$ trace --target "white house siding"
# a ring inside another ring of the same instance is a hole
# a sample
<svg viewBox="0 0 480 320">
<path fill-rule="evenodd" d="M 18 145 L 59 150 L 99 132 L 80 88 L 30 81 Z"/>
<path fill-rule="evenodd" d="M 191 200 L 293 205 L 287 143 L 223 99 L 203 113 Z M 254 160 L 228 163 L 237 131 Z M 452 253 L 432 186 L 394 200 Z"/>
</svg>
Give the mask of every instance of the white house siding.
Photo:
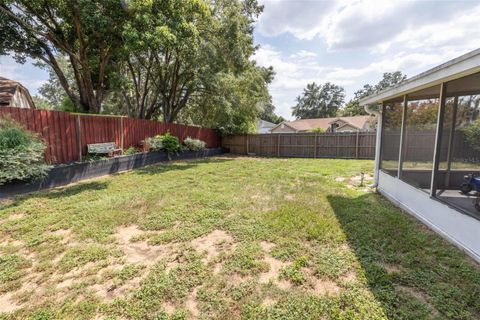
<svg viewBox="0 0 480 320">
<path fill-rule="evenodd" d="M 11 107 L 26 108 L 34 108 L 30 101 L 24 92 L 22 92 L 22 90 L 17 89 L 11 100 L 10 105 Z"/>
<path fill-rule="evenodd" d="M 343 125 L 343 126 L 336 129 L 336 132 L 355 132 L 359 131 L 358 128 L 354 127 L 350 125 L 346 124 L 347 125 Z"/>
<path fill-rule="evenodd" d="M 385 173 L 380 170 L 379 177 L 378 191 L 391 201 L 421 221 L 450 242 L 460 248 L 477 261 L 480 262 L 480 221 L 462 213 L 437 200 L 432 199 L 427 193 L 408 184 Z"/>
</svg>

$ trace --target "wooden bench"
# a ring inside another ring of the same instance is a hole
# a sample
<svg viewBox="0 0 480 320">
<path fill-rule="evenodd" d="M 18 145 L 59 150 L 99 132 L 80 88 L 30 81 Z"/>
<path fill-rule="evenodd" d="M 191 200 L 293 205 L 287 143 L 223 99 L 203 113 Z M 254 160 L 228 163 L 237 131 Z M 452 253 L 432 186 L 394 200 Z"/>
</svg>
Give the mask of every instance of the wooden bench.
<svg viewBox="0 0 480 320">
<path fill-rule="evenodd" d="M 120 153 L 121 154 L 123 152 L 121 148 L 117 148 L 119 147 L 113 142 L 106 142 L 108 143 L 103 143 L 87 144 L 87 149 L 89 154 L 108 154 L 108 156 L 112 156 L 116 154 L 116 153 Z"/>
</svg>

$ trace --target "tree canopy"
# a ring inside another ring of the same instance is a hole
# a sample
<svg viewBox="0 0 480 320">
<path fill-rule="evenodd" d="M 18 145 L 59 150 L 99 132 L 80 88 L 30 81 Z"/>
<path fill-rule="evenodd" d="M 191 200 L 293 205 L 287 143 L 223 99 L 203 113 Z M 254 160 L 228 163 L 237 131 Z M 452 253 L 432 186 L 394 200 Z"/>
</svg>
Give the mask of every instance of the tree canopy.
<svg viewBox="0 0 480 320">
<path fill-rule="evenodd" d="M 275 106 L 270 102 L 263 104 L 263 111 L 260 112 L 259 118 L 263 120 L 271 122 L 275 124 L 278 124 L 286 120 L 282 116 L 278 116 L 275 112 Z"/>
<path fill-rule="evenodd" d="M 18 62 L 24 62 L 28 57 L 38 61 L 49 70 L 50 79 L 39 91 L 43 97 L 42 106 L 47 100 L 54 108 L 96 113 L 113 113 L 148 119 L 161 119 L 167 122 L 181 120 L 221 128 L 227 131 L 249 130 L 271 101 L 267 86 L 274 76 L 273 69 L 259 67 L 251 58 L 256 48 L 253 41 L 254 23 L 263 9 L 256 0 L 153 0 L 149 1 L 137 0 L 122 1 L 114 0 L 47 0 L 43 1 L 3 0 L 0 4 L 0 54 L 13 54 Z"/>
<path fill-rule="evenodd" d="M 329 82 L 322 85 L 317 85 L 314 81 L 305 88 L 302 95 L 297 97 L 297 104 L 292 109 L 292 115 L 298 119 L 323 118 L 336 116 L 337 112 L 344 102 L 345 98 L 345 89 Z"/>
<path fill-rule="evenodd" d="M 365 84 L 362 89 L 358 90 L 354 93 L 354 98 L 348 102 L 346 106 L 340 112 L 342 116 L 350 116 L 365 115 L 367 114 L 363 107 L 359 105 L 359 100 L 367 96 L 381 91 L 387 88 L 398 84 L 406 80 L 408 78 L 400 71 L 394 71 L 396 72 L 384 73 L 382 78 L 376 85 Z"/>
<path fill-rule="evenodd" d="M 73 1 L 63 0 L 47 0 L 41 1 L 19 0 L 2 0 L 0 4 L 0 54 L 14 53 L 17 61 L 22 62 L 28 57 L 41 61 L 49 66 L 55 73 L 65 92 L 73 103 L 88 112 L 99 112 L 107 91 L 114 81 L 117 70 L 115 66 L 123 47 L 122 31 L 125 23 L 129 18 L 129 12 L 115 0 L 104 0 L 100 1 L 80 0 Z M 73 70 L 76 88 L 72 87 L 60 65 L 58 57 L 68 58 L 69 64 Z"/>
</svg>

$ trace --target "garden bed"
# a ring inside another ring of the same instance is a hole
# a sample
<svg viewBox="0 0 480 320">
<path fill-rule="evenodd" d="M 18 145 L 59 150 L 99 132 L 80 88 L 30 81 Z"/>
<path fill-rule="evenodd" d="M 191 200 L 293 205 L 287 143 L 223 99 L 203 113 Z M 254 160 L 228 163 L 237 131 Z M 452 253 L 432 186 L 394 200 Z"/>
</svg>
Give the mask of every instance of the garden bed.
<svg viewBox="0 0 480 320">
<path fill-rule="evenodd" d="M 47 176 L 42 180 L 31 182 L 19 181 L 15 181 L 0 186 L 0 199 L 20 194 L 46 189 L 62 186 L 83 180 L 139 168 L 161 162 L 169 161 L 167 153 L 159 151 L 153 152 L 138 153 L 131 155 L 115 157 L 109 159 L 55 166 L 49 170 Z M 187 151 L 171 156 L 172 160 L 199 158 L 219 155 L 223 152 L 221 148 L 213 148 L 200 151 Z"/>
</svg>

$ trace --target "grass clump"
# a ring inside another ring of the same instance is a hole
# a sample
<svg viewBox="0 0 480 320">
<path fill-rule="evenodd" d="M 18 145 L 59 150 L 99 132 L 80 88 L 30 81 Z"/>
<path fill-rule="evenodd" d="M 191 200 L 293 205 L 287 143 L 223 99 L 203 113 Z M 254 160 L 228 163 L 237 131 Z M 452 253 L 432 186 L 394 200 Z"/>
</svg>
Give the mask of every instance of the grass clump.
<svg viewBox="0 0 480 320">
<path fill-rule="evenodd" d="M 235 273 L 239 274 L 243 276 L 250 275 L 255 275 L 269 270 L 269 267 L 267 263 L 263 261 L 264 254 L 260 246 L 256 243 L 251 243 L 247 244 L 242 244 L 236 248 L 232 255 L 228 259 L 225 265 L 225 270 L 230 273 Z"/>
<path fill-rule="evenodd" d="M 0 256 L 0 293 L 1 293 L 17 288 L 21 285 L 20 279 L 27 273 L 25 269 L 31 267 L 31 261 L 27 260 L 27 259 L 16 254 L 8 254 L 10 255 Z"/>
<path fill-rule="evenodd" d="M 283 267 L 280 273 L 280 279 L 284 279 L 290 281 L 296 285 L 300 285 L 306 282 L 307 278 L 302 268 L 307 267 L 309 264 L 307 258 L 302 256 L 298 258 L 290 265 Z"/>
<path fill-rule="evenodd" d="M 59 262 L 59 267 L 63 272 L 67 272 L 75 268 L 83 266 L 90 262 L 96 262 L 108 260 L 109 256 L 114 255 L 118 256 L 121 254 L 117 251 L 112 251 L 105 247 L 100 245 L 94 244 L 89 244 L 91 245 L 78 246 L 67 249 L 64 255 Z"/>
</svg>

